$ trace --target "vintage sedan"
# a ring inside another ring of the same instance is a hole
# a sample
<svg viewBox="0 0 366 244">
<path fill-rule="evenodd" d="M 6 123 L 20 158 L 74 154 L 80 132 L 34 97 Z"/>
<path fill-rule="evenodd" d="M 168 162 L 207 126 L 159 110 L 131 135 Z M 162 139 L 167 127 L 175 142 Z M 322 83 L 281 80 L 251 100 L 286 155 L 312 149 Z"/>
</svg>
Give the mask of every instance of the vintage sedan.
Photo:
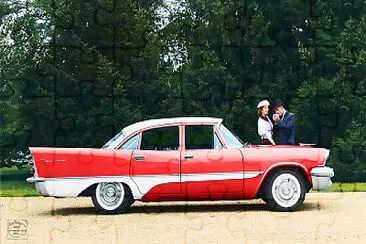
<svg viewBox="0 0 366 244">
<path fill-rule="evenodd" d="M 286 145 L 264 146 L 245 144 L 224 126 L 221 118 L 195 117 L 180 117 L 148 120 L 136 123 L 124 128 L 100 149 L 90 148 L 62 148 L 30 147 L 34 175 L 26 180 L 34 183 L 37 191 L 44 196 L 65 197 L 91 196 L 94 207 L 103 213 L 126 213 L 134 201 L 180 201 L 203 200 L 228 200 L 262 198 L 272 210 L 285 211 L 293 211 L 301 207 L 307 193 L 310 189 L 319 190 L 326 189 L 331 183 L 330 178 L 334 176 L 333 169 L 325 166 L 330 150 L 308 146 L 290 146 Z"/>
</svg>

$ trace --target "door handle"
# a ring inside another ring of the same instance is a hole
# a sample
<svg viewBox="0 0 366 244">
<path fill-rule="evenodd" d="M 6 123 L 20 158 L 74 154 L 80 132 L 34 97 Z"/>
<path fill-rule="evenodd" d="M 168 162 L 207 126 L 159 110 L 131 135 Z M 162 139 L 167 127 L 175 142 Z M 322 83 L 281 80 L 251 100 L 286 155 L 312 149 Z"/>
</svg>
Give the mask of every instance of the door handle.
<svg viewBox="0 0 366 244">
<path fill-rule="evenodd" d="M 187 159 L 191 159 L 195 156 L 193 155 L 184 155 L 184 158 Z"/>
<path fill-rule="evenodd" d="M 145 156 L 143 155 L 135 155 L 134 158 L 137 162 L 138 161 L 145 160 Z"/>
</svg>

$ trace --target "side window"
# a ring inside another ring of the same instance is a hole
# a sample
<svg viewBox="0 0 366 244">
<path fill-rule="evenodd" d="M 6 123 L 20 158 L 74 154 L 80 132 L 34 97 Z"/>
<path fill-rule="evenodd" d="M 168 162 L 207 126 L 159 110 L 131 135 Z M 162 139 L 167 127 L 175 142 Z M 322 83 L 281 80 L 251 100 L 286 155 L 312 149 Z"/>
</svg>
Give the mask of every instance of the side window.
<svg viewBox="0 0 366 244">
<path fill-rule="evenodd" d="M 192 126 L 186 126 L 185 129 L 185 145 L 186 149 L 213 149 L 214 147 L 214 135 L 213 126 L 203 125 L 196 125 Z"/>
<path fill-rule="evenodd" d="M 178 125 L 173 127 L 168 127 L 153 129 L 146 131 L 145 130 L 142 134 L 141 146 L 140 149 L 143 150 L 178 150 L 179 148 L 179 129 Z"/>
<path fill-rule="evenodd" d="M 135 136 L 131 138 L 120 147 L 120 150 L 137 150 L 139 139 L 139 134 L 135 135 Z"/>
</svg>

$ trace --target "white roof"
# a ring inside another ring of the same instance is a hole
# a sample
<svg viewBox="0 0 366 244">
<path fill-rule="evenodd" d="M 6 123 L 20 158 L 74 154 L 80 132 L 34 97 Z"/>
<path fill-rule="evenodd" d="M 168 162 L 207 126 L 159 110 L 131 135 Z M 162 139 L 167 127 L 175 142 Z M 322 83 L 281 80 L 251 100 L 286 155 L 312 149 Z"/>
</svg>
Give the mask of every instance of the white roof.
<svg viewBox="0 0 366 244">
<path fill-rule="evenodd" d="M 127 135 L 129 135 L 144 128 L 170 124 L 189 123 L 212 123 L 219 124 L 222 122 L 222 118 L 202 117 L 173 117 L 175 118 L 170 118 L 152 119 L 138 122 L 130 125 L 122 129 L 123 132 Z"/>
</svg>

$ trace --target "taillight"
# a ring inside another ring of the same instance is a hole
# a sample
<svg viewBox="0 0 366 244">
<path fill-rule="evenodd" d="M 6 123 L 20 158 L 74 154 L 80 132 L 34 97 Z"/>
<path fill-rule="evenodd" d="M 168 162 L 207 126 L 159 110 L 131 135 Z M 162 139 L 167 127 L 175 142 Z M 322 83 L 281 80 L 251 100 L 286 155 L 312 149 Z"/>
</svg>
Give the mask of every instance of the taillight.
<svg viewBox="0 0 366 244">
<path fill-rule="evenodd" d="M 27 159 L 29 160 L 29 164 L 32 168 L 30 170 L 31 175 L 34 175 L 36 171 L 35 169 L 35 165 L 34 158 L 32 153 L 31 153 L 27 155 Z"/>
</svg>

